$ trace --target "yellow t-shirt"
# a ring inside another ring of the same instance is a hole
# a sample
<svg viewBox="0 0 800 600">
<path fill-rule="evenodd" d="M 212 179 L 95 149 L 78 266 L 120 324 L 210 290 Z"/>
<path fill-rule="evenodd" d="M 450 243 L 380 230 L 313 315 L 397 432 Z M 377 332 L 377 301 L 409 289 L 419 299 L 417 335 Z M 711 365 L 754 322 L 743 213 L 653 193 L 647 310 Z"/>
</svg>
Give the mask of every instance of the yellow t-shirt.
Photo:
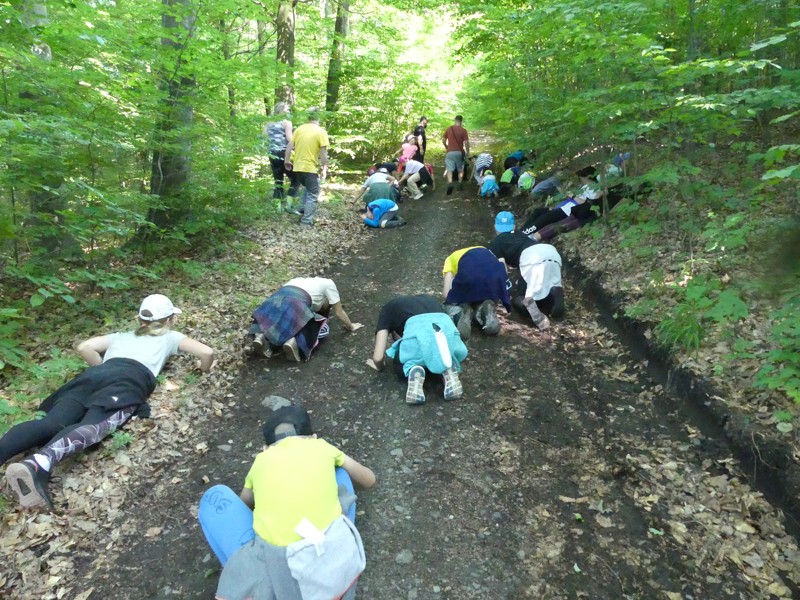
<svg viewBox="0 0 800 600">
<path fill-rule="evenodd" d="M 342 513 L 338 497 L 338 488 L 335 477 L 335 467 L 344 464 L 344 453 L 322 439 L 302 437 L 290 437 L 279 441 L 257 456 L 245 480 L 245 488 L 253 489 L 255 504 L 253 526 L 256 533 L 269 543 L 278 546 L 286 546 L 302 538 L 293 530 L 305 517 L 322 532 Z"/>
<path fill-rule="evenodd" d="M 453 273 L 454 276 L 458 273 L 458 263 L 463 255 L 469 250 L 483 247 L 481 246 L 474 246 L 461 249 L 454 252 L 445 259 L 443 270 L 443 276 L 449 272 Z"/>
<path fill-rule="evenodd" d="M 307 123 L 295 129 L 292 139 L 294 148 L 292 156 L 293 169 L 295 172 L 308 173 L 315 173 L 317 170 L 319 153 L 321 148 L 329 145 L 327 133 L 323 128 L 314 123 Z"/>
</svg>

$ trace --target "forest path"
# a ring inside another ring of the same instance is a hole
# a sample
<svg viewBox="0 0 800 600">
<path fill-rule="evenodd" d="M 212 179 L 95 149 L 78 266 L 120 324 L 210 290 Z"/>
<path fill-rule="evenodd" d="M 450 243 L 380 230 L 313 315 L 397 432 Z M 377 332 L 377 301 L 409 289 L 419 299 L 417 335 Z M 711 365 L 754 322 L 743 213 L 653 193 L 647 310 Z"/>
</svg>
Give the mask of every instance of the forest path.
<svg viewBox="0 0 800 600">
<path fill-rule="evenodd" d="M 111 560 L 98 560 L 82 582 L 102 598 L 212 598 L 219 570 L 196 521 L 196 505 L 207 483 L 225 483 L 238 491 L 261 442 L 262 398 L 280 395 L 311 409 L 318 434 L 374 469 L 379 481 L 374 489 L 360 494 L 357 522 L 367 547 L 368 567 L 359 584 L 359 598 L 370 600 L 560 598 L 765 598 L 785 585 L 773 559 L 778 552 L 795 551 L 774 510 L 747 486 L 727 450 L 669 411 L 680 403 L 649 380 L 644 363 L 631 356 L 602 322 L 590 300 L 580 298 L 566 272 L 567 317 L 544 335 L 511 317 L 495 339 L 474 331 L 462 377 L 464 398 L 451 404 L 441 401 L 441 383 L 431 381 L 426 405 L 412 408 L 404 403 L 405 384 L 389 371 L 378 374 L 367 367 L 379 307 L 396 294 L 441 293 L 441 266 L 445 257 L 456 248 L 487 243 L 492 237 L 493 210 L 473 189 L 446 197 L 442 181 L 438 190 L 418 202 L 407 201 L 400 207 L 408 227 L 373 231 L 363 250 L 326 274 L 336 281 L 349 316 L 367 326 L 354 334 L 345 333 L 333 318 L 331 335 L 309 362 L 297 366 L 280 358 L 251 361 L 241 376 L 223 418 L 208 420 L 208 430 L 200 432 L 210 451 L 198 456 L 190 447 L 177 464 L 134 492 L 125 518 L 125 552 Z M 167 494 L 155 493 L 156 483 L 179 478 Z M 146 536 L 149 528 L 160 528 L 157 535 Z"/>
</svg>

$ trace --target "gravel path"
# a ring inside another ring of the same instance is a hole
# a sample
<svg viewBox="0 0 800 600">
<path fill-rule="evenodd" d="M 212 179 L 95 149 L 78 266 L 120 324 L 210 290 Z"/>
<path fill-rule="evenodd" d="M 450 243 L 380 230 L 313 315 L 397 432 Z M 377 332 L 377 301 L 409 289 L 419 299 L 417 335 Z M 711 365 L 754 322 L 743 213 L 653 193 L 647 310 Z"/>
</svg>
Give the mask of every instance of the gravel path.
<svg viewBox="0 0 800 600">
<path fill-rule="evenodd" d="M 86 571 L 85 586 L 93 585 L 98 598 L 212 598 L 218 571 L 195 520 L 196 504 L 208 481 L 226 483 L 238 490 L 254 454 L 261 448 L 259 423 L 266 411 L 261 400 L 272 394 L 296 400 L 311 409 L 319 434 L 374 469 L 379 484 L 360 498 L 357 521 L 366 545 L 368 565 L 359 587 L 362 599 L 650 598 L 677 599 L 791 597 L 799 579 L 797 546 L 781 525 L 780 515 L 747 485 L 725 446 L 705 437 L 675 413 L 680 403 L 648 378 L 645 365 L 627 352 L 621 341 L 603 327 L 590 299 L 580 298 L 567 272 L 567 317 L 546 335 L 533 331 L 516 315 L 504 320 L 501 335 L 491 339 L 474 332 L 463 376 L 464 399 L 450 404 L 441 401 L 441 384 L 430 385 L 427 405 L 411 408 L 404 403 L 404 383 L 388 371 L 378 374 L 366 367 L 378 308 L 396 293 L 441 293 L 441 263 L 453 249 L 489 242 L 493 210 L 469 190 L 446 198 L 443 190 L 400 208 L 409 225 L 398 230 L 374 231 L 361 253 L 348 258 L 328 274 L 336 280 L 349 315 L 367 327 L 349 335 L 333 320 L 333 335 L 309 362 L 295 367 L 281 358 L 250 362 L 220 418 L 211 418 L 211 429 L 196 432 L 209 449 L 201 454 L 191 448 L 135 491 L 126 515 L 126 551 L 114 560 L 99 560 Z M 144 535 L 152 527 L 160 528 L 157 535 Z"/>
</svg>

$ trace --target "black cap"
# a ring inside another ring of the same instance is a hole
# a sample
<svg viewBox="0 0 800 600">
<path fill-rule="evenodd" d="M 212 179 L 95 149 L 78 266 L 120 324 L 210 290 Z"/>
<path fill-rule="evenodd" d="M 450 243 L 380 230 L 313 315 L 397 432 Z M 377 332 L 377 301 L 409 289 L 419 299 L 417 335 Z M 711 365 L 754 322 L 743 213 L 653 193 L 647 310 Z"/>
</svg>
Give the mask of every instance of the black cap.
<svg viewBox="0 0 800 600">
<path fill-rule="evenodd" d="M 301 407 L 297 405 L 290 405 L 278 409 L 272 412 L 264 423 L 262 430 L 266 443 L 270 445 L 283 438 L 295 435 L 312 435 L 313 431 L 309 414 Z M 294 428 L 280 433 L 276 433 L 276 429 L 282 425 L 289 425 Z"/>
</svg>

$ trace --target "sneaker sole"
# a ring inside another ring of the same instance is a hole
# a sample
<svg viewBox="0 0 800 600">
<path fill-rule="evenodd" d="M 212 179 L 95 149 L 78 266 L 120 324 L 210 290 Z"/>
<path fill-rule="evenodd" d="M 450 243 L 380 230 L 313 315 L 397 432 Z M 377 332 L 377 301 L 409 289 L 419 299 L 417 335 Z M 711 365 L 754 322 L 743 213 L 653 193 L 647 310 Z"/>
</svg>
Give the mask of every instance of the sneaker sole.
<svg viewBox="0 0 800 600">
<path fill-rule="evenodd" d="M 458 378 L 457 374 L 453 377 L 444 376 L 445 381 L 444 394 L 444 401 L 450 401 L 460 399 L 463 394 L 463 388 L 459 378 Z"/>
<path fill-rule="evenodd" d="M 424 374 L 415 373 L 415 374 L 409 382 L 406 395 L 406 403 L 412 405 L 421 405 L 425 403 L 425 396 L 423 387 L 425 379 Z"/>
<path fill-rule="evenodd" d="M 494 306 L 490 306 L 488 309 L 484 309 L 484 320 L 483 331 L 488 335 L 498 335 L 500 330 L 500 323 L 495 310 Z"/>
<path fill-rule="evenodd" d="M 5 477 L 11 489 L 17 494 L 20 505 L 24 508 L 32 508 L 42 506 L 52 509 L 52 505 L 47 500 L 38 490 L 33 478 L 31 471 L 23 465 L 18 463 L 9 465 L 6 471 Z"/>
<path fill-rule="evenodd" d="M 295 345 L 284 343 L 282 347 L 285 356 L 288 360 L 296 362 L 300 362 L 299 349 Z"/>
</svg>

